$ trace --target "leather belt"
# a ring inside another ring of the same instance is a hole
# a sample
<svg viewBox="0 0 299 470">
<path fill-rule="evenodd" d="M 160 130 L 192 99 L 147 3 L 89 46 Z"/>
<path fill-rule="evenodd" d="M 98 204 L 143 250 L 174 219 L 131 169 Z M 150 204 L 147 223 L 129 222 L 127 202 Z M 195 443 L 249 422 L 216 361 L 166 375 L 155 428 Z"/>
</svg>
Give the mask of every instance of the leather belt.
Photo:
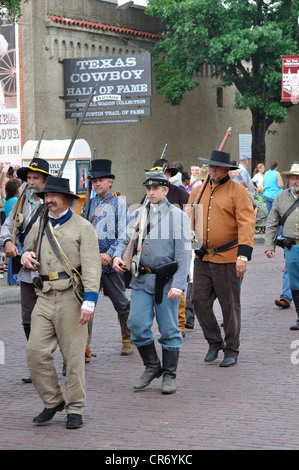
<svg viewBox="0 0 299 470">
<path fill-rule="evenodd" d="M 138 270 L 140 274 L 156 274 L 156 271 L 155 270 L 148 267 L 149 266 L 144 266 L 140 265 L 139 266 Z"/>
<path fill-rule="evenodd" d="M 195 250 L 195 252 L 196 256 L 201 257 L 205 255 L 206 254 L 213 254 L 219 252 L 225 251 L 233 247 L 238 244 L 238 239 L 236 239 L 226 244 L 219 247 L 211 248 L 205 248 L 203 247 L 200 249 Z"/>
<path fill-rule="evenodd" d="M 42 280 L 45 281 L 51 281 L 63 279 L 68 279 L 70 276 L 64 271 L 60 272 L 49 272 L 48 275 L 41 275 Z"/>
</svg>

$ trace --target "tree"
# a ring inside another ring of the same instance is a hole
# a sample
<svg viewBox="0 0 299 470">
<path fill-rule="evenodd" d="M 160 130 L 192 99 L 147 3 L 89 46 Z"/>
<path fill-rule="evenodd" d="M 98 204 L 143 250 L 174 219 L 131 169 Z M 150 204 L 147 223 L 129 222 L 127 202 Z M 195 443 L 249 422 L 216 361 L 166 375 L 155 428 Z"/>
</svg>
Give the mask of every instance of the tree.
<svg viewBox="0 0 299 470">
<path fill-rule="evenodd" d="M 236 109 L 250 109 L 252 116 L 252 169 L 260 162 L 265 163 L 265 137 L 272 123 L 281 123 L 285 121 L 292 103 L 281 103 L 281 55 L 297 55 L 299 48 L 299 32 L 298 28 L 299 0 L 162 0 L 150 0 L 147 13 L 161 19 L 165 29 L 161 32 L 162 39 L 153 47 L 153 63 L 156 70 L 157 92 L 165 97 L 166 102 L 176 105 L 180 103 L 186 91 L 196 88 L 200 83 L 197 75 L 204 63 L 210 63 L 213 75 L 221 77 L 223 87 L 236 86 L 235 104 Z"/>
<path fill-rule="evenodd" d="M 17 22 L 21 15 L 21 4 L 26 2 L 30 0 L 1 0 L 0 3 L 0 26 L 4 18 L 12 22 Z"/>
</svg>

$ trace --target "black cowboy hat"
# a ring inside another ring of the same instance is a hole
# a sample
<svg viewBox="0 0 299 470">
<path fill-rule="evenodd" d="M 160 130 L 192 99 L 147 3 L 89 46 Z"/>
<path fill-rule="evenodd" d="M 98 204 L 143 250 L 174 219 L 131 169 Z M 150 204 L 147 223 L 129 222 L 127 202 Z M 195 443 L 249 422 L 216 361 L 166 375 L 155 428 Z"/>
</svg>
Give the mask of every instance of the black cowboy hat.
<svg viewBox="0 0 299 470">
<path fill-rule="evenodd" d="M 17 170 L 17 175 L 21 180 L 25 182 L 27 181 L 27 177 L 28 171 L 40 172 L 46 175 L 49 175 L 49 165 L 47 161 L 43 159 L 39 158 L 33 158 L 28 167 L 22 167 Z"/>
<path fill-rule="evenodd" d="M 91 161 L 91 168 L 90 175 L 87 177 L 92 179 L 97 178 L 111 178 L 115 179 L 115 175 L 111 173 L 111 171 L 112 161 L 107 159 L 97 159 Z"/>
<path fill-rule="evenodd" d="M 146 171 L 150 171 L 154 169 L 159 169 L 156 171 L 158 171 L 163 168 L 164 165 L 166 165 L 164 169 L 164 171 L 168 170 L 171 174 L 171 177 L 175 176 L 178 172 L 178 169 L 174 167 L 170 167 L 169 161 L 167 159 L 163 158 L 162 159 L 158 159 L 155 161 L 151 170 L 144 170 Z"/>
<path fill-rule="evenodd" d="M 230 161 L 230 153 L 225 152 L 217 150 L 213 150 L 211 156 L 211 158 L 209 159 L 197 158 L 205 164 L 213 166 L 217 166 L 226 167 L 233 169 L 237 169 L 239 168 L 235 163 Z"/>
<path fill-rule="evenodd" d="M 69 179 L 64 178 L 60 177 L 55 177 L 51 175 L 49 175 L 47 182 L 44 189 L 36 192 L 36 195 L 41 198 L 44 199 L 44 194 L 47 193 L 57 193 L 70 196 L 74 199 L 78 199 L 80 197 L 71 191 L 70 190 Z"/>
</svg>

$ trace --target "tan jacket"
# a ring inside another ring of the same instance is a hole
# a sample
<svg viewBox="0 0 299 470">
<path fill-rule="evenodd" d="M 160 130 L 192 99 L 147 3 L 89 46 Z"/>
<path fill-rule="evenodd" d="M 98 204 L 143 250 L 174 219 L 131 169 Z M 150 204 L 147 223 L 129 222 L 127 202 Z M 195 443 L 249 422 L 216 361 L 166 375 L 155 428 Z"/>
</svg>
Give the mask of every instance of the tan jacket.
<svg viewBox="0 0 299 470">
<path fill-rule="evenodd" d="M 222 246 L 238 238 L 238 244 L 233 248 L 218 253 L 205 255 L 202 260 L 217 263 L 227 263 L 236 262 L 237 256 L 242 255 L 247 256 L 250 260 L 253 247 L 253 240 L 255 229 L 255 217 L 252 203 L 246 189 L 237 183 L 227 177 L 222 180 L 222 183 L 214 189 L 209 181 L 200 200 L 200 206 L 197 210 L 196 221 L 196 230 L 197 238 L 203 240 L 202 246 L 205 248 L 213 248 Z M 195 199 L 200 187 L 196 187 L 191 192 L 188 203 L 192 204 Z"/>
<path fill-rule="evenodd" d="M 75 268 L 81 267 L 83 285 L 85 294 L 90 293 L 98 294 L 99 290 L 101 274 L 101 264 L 100 255 L 96 233 L 92 225 L 85 219 L 73 213 L 71 217 L 68 221 L 54 229 L 55 235 L 64 252 Z M 39 274 L 49 276 L 49 273 L 62 272 L 64 268 L 52 248 L 45 233 L 42 240 L 39 263 L 40 261 Z M 42 291 L 46 292 L 53 288 L 60 290 L 68 289 L 72 284 L 70 278 L 64 279 L 44 281 Z M 39 223 L 35 223 L 31 231 L 30 240 L 26 251 L 35 251 L 35 248 L 38 235 Z"/>
</svg>

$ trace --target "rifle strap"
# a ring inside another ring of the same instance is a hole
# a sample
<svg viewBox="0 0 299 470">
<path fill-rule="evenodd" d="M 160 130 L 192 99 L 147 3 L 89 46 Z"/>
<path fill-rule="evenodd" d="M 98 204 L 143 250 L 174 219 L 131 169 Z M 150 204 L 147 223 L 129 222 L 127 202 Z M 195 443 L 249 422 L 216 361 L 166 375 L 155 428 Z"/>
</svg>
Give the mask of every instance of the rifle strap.
<svg viewBox="0 0 299 470">
<path fill-rule="evenodd" d="M 118 192 L 116 192 L 112 194 L 103 204 L 99 206 L 92 219 L 90 223 L 93 224 L 94 220 L 98 217 L 99 213 L 101 212 L 104 207 L 108 202 L 110 200 L 114 197 L 119 196 L 122 194 Z"/>
<path fill-rule="evenodd" d="M 24 231 L 22 232 L 21 233 L 19 237 L 19 242 L 22 244 L 24 241 L 27 235 L 31 229 L 33 225 L 36 221 L 42 211 L 44 207 L 43 203 L 42 205 L 41 203 L 36 210 L 33 216 L 27 225 Z"/>
<path fill-rule="evenodd" d="M 83 287 L 81 275 L 78 270 L 74 267 L 63 250 L 58 241 L 54 233 L 53 228 L 51 223 L 47 223 L 46 227 L 45 232 L 48 238 L 50 244 L 53 249 L 59 260 L 62 264 L 66 273 L 68 274 L 72 281 L 75 295 L 80 305 L 82 304 L 83 300 L 84 287 Z"/>
<path fill-rule="evenodd" d="M 297 198 L 294 202 L 284 214 L 280 217 L 279 222 L 279 226 L 283 226 L 286 220 L 289 216 L 295 209 L 299 204 L 299 198 Z"/>
</svg>

